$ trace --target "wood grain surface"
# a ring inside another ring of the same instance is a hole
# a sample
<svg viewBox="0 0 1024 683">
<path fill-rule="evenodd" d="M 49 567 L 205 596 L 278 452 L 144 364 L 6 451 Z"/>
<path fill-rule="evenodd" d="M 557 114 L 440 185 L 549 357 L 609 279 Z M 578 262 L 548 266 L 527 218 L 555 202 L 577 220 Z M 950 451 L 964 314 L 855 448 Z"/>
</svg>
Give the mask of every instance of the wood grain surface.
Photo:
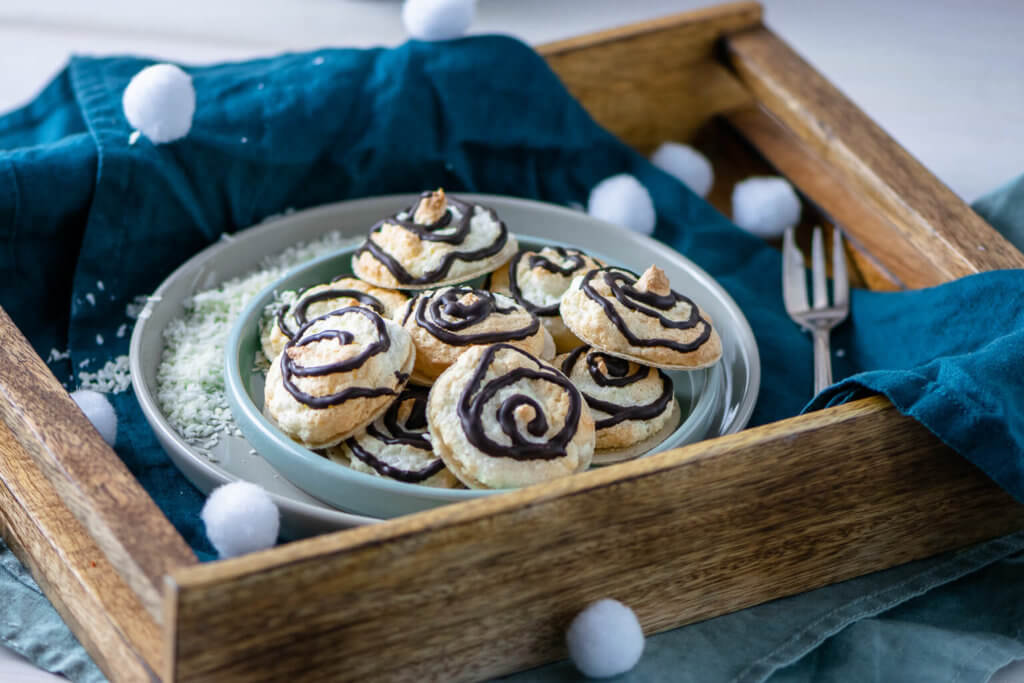
<svg viewBox="0 0 1024 683">
<path fill-rule="evenodd" d="M 173 634 L 174 681 L 362 680 L 473 680 L 533 666 L 565 655 L 562 634 L 573 615 L 592 600 L 612 596 L 632 606 L 649 634 L 1007 533 L 1024 526 L 1024 507 L 882 398 L 873 398 L 527 489 L 291 544 L 269 552 L 174 571 L 169 596 L 177 615 Z"/>
<path fill-rule="evenodd" d="M 723 117 L 739 137 L 755 147 L 771 165 L 773 173 L 785 176 L 808 200 L 843 227 L 851 248 L 847 250 L 856 269 L 871 289 L 886 290 L 932 286 L 947 280 L 947 275 L 928 260 L 922 259 L 914 247 L 892 223 L 890 215 L 877 209 L 875 204 L 866 202 L 835 168 L 820 158 L 798 137 L 760 106 L 729 112 Z"/>
<path fill-rule="evenodd" d="M 62 501 L 83 524 L 105 555 L 136 594 L 154 619 L 160 621 L 163 578 L 171 569 L 197 562 L 195 555 L 112 450 L 103 440 L 4 311 L 0 308 L 0 418 L 26 453 L 32 457 L 40 473 L 50 482 Z"/>
<path fill-rule="evenodd" d="M 761 16 L 760 4 L 746 2 L 722 5 L 542 46 L 538 50 L 596 121 L 644 154 L 666 140 L 687 140 L 714 114 L 749 105 L 752 101 L 749 93 L 715 57 L 714 48 L 717 40 L 726 33 L 757 25 Z"/>
<path fill-rule="evenodd" d="M 877 234 L 871 220 L 862 230 L 859 220 L 843 224 L 885 264 L 887 247 L 873 248 L 866 241 L 893 239 L 897 254 L 887 266 L 909 285 L 922 275 L 909 267 L 913 256 L 905 253 L 907 246 L 934 269 L 937 279 L 919 284 L 934 284 L 985 270 L 1024 267 L 1024 256 L 1008 242 L 771 31 L 762 26 L 731 34 L 725 42 L 730 63 L 761 105 L 829 166 L 829 178 L 837 180 L 888 223 L 887 231 Z"/>
<path fill-rule="evenodd" d="M 714 118 L 700 129 L 690 143 L 708 158 L 714 168 L 714 183 L 705 199 L 727 217 L 732 217 L 731 197 L 735 183 L 753 176 L 778 175 L 781 171 L 762 156 L 759 149 L 755 147 L 731 124 L 734 114 L 726 114 Z M 900 290 L 903 286 L 859 245 L 850 240 L 847 232 L 846 246 L 848 277 L 852 286 L 880 290 Z M 807 199 L 806 188 L 790 176 L 796 186 L 804 191 L 801 219 L 797 227 L 797 242 L 805 254 L 809 254 L 812 231 L 815 226 L 833 227 L 833 218 L 822 210 L 821 205 Z M 830 253 L 831 230 L 826 230 L 826 253 Z M 781 239 L 776 241 L 775 246 L 781 248 Z M 831 274 L 831 259 L 826 267 Z M 751 110 L 744 109 L 735 113 L 740 114 Z"/>
<path fill-rule="evenodd" d="M 101 669 L 114 681 L 141 681 L 153 679 L 163 667 L 160 629 L 87 531 L 62 502 L 57 493 L 16 439 L 4 422 L 0 421 L 0 523 L 6 543 L 31 572 L 51 602 Z"/>
</svg>

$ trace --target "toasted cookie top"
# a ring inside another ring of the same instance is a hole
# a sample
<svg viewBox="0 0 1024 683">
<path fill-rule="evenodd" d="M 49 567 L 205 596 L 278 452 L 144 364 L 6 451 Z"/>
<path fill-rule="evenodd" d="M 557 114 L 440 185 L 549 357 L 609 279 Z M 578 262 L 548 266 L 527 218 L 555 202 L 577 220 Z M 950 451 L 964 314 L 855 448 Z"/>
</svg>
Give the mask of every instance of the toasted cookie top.
<svg viewBox="0 0 1024 683">
<path fill-rule="evenodd" d="M 302 326 L 270 365 L 265 386 L 265 411 L 292 438 L 311 448 L 321 448 L 334 444 L 371 421 L 389 405 L 405 385 L 415 359 L 415 350 L 407 331 L 369 309 L 360 307 L 346 307 L 312 319 Z"/>
<path fill-rule="evenodd" d="M 613 355 L 656 367 L 690 369 L 709 366 L 718 361 L 722 352 L 721 341 L 708 316 L 690 299 L 672 289 L 665 273 L 656 266 L 652 266 L 640 277 L 624 269 L 608 267 L 590 271 L 576 278 L 563 298 L 560 308 L 565 323 L 580 339 L 597 349 Z"/>
<path fill-rule="evenodd" d="M 455 475 L 471 488 L 506 488 L 522 486 L 584 470 L 591 462 L 594 446 L 594 426 L 593 419 L 577 388 L 557 369 L 526 352 L 509 344 L 495 344 L 490 346 L 469 348 L 435 383 L 428 400 L 428 420 L 437 450 Z"/>
<path fill-rule="evenodd" d="M 376 287 L 352 277 L 339 277 L 326 284 L 317 285 L 300 291 L 289 290 L 281 293 L 267 309 L 272 313 L 261 331 L 261 342 L 264 354 L 269 359 L 275 358 L 287 342 L 294 337 L 297 331 L 309 320 L 334 310 L 350 306 L 361 306 L 369 308 L 385 318 L 391 318 L 395 310 L 408 298 L 400 292 Z"/>
<path fill-rule="evenodd" d="M 339 445 L 327 450 L 327 457 L 360 471 L 403 482 L 450 488 L 457 484 L 457 480 L 447 471 L 443 461 L 433 450 L 427 426 L 426 409 L 428 390 L 418 387 L 407 387 L 382 415 L 364 429 L 343 440 Z"/>
<path fill-rule="evenodd" d="M 578 249 L 558 247 L 544 247 L 538 251 L 524 250 L 517 252 L 507 264 L 491 275 L 490 286 L 492 291 L 507 293 L 519 304 L 539 317 L 553 317 L 559 315 L 559 305 L 563 295 L 569 287 L 574 277 L 604 265 Z"/>
<path fill-rule="evenodd" d="M 672 379 L 662 371 L 582 346 L 572 352 L 556 358 L 554 363 L 577 386 L 594 416 L 597 433 L 596 449 L 626 447 L 642 441 L 661 429 L 671 415 L 675 399 Z"/>
<path fill-rule="evenodd" d="M 431 380 L 455 361 L 467 346 L 484 345 L 499 342 L 507 342 L 537 355 L 554 356 L 545 347 L 551 342 L 536 317 L 510 298 L 500 294 L 464 286 L 457 286 L 419 292 L 396 312 L 395 319 L 411 334 L 417 349 L 416 379 Z"/>
<path fill-rule="evenodd" d="M 507 261 L 517 249 L 517 241 L 492 209 L 450 197 L 440 190 L 423 194 L 413 206 L 374 225 L 366 241 L 353 255 L 353 270 L 359 278 L 382 287 L 402 289 L 419 289 L 464 281 L 492 271 Z"/>
</svg>

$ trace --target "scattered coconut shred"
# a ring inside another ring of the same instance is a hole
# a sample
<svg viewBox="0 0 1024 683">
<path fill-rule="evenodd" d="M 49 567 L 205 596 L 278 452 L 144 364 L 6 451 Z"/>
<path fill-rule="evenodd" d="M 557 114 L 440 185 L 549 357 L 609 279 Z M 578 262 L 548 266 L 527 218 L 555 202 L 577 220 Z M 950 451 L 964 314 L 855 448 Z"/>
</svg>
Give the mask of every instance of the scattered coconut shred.
<svg viewBox="0 0 1024 683">
<path fill-rule="evenodd" d="M 79 389 L 91 390 L 103 393 L 120 393 L 127 390 L 131 384 L 131 379 L 129 365 L 129 356 L 122 355 L 107 361 L 103 367 L 92 373 L 83 371 L 78 373 L 79 381 Z"/>
<path fill-rule="evenodd" d="M 185 302 L 185 316 L 171 321 L 164 331 L 165 346 L 157 373 L 157 397 L 162 411 L 176 431 L 192 446 L 208 455 L 222 435 L 241 435 L 231 413 L 226 394 L 223 373 L 224 346 L 233 323 L 254 295 L 293 267 L 340 248 L 350 239 L 332 231 L 315 241 L 298 244 L 263 260 L 258 270 L 224 282 L 215 288 L 199 292 Z"/>
</svg>

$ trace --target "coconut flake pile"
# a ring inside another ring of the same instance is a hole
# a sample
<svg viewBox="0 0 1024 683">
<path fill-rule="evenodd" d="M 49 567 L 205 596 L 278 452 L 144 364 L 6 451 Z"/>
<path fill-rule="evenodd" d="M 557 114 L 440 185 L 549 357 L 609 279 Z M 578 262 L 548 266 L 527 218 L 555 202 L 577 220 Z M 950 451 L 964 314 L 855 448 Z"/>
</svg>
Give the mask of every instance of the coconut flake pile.
<svg viewBox="0 0 1024 683">
<path fill-rule="evenodd" d="M 208 454 L 224 434 L 241 435 L 227 402 L 223 372 L 224 347 L 233 322 L 255 294 L 293 267 L 340 248 L 347 240 L 336 231 L 311 242 L 297 245 L 264 260 L 260 268 L 240 277 L 226 281 L 214 288 L 199 292 L 185 302 L 185 315 L 169 322 L 164 332 L 165 347 L 157 371 L 157 397 L 161 410 L 175 430 L 193 447 Z"/>
<path fill-rule="evenodd" d="M 79 383 L 79 389 L 96 391 L 103 393 L 120 393 L 127 390 L 131 384 L 131 379 L 129 365 L 129 357 L 124 354 L 106 362 L 102 368 L 92 373 L 84 371 L 78 373 Z"/>
</svg>

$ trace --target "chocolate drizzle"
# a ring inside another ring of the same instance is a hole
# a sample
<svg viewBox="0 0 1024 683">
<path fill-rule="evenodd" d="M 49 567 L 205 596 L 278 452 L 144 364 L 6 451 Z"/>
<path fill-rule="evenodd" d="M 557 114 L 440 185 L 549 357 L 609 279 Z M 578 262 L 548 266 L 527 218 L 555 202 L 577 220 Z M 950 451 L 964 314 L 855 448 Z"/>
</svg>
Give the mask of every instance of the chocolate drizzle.
<svg viewBox="0 0 1024 683">
<path fill-rule="evenodd" d="M 521 328 L 508 330 L 501 329 L 489 332 L 457 334 L 463 330 L 482 323 L 493 316 L 506 316 L 520 312 L 515 305 L 504 307 L 500 306 L 494 293 L 465 286 L 419 292 L 409 304 L 402 322 L 403 327 L 415 310 L 415 323 L 441 341 L 451 345 L 459 346 L 521 340 L 533 336 L 539 330 L 539 322 L 535 316 L 530 315 L 530 322 Z M 469 294 L 475 298 L 469 303 L 461 300 Z"/>
<path fill-rule="evenodd" d="M 580 287 L 587 296 L 601 306 L 606 315 L 631 345 L 643 347 L 661 346 L 685 353 L 697 350 L 710 338 L 712 327 L 701 317 L 695 302 L 674 291 L 664 295 L 635 289 L 637 275 L 620 268 L 605 267 L 590 271 L 584 275 Z M 590 283 L 599 274 L 603 275 L 603 280 L 608 286 L 613 297 L 625 307 L 648 317 L 655 318 L 663 328 L 686 330 L 704 326 L 694 340 L 686 343 L 664 338 L 638 338 L 629 328 L 609 298 L 598 293 Z M 690 314 L 687 319 L 678 321 L 669 319 L 660 312 L 671 310 L 680 301 L 690 306 Z"/>
<path fill-rule="evenodd" d="M 356 260 L 363 252 L 368 252 L 382 264 L 400 284 L 416 286 L 437 283 L 445 279 L 456 260 L 469 262 L 485 259 L 499 253 L 505 246 L 508 240 L 508 229 L 492 209 L 472 204 L 447 196 L 448 207 L 438 220 L 428 225 L 419 224 L 412 219 L 423 200 L 431 196 L 431 192 L 424 192 L 416 203 L 404 212 L 410 218 L 401 220 L 398 214 L 378 222 L 371 229 L 371 236 L 353 253 Z M 464 243 L 470 232 L 472 219 L 477 209 L 487 212 L 499 226 L 499 237 L 491 244 L 478 249 L 467 251 L 454 250 L 444 254 L 441 263 L 435 268 L 418 277 L 412 275 L 399 262 L 372 239 L 372 233 L 380 231 L 385 224 L 396 225 L 415 234 L 420 240 L 457 246 Z M 460 216 L 454 224 L 451 205 L 458 209 Z M 454 229 L 446 234 L 440 232 L 453 225 Z"/>
<path fill-rule="evenodd" d="M 285 317 L 290 312 L 294 320 L 300 328 L 308 322 L 307 313 L 309 306 L 315 303 L 340 298 L 349 298 L 358 301 L 359 305 L 367 307 L 384 316 L 386 312 L 386 307 L 379 299 L 367 293 L 358 290 L 339 288 L 329 288 L 306 296 L 300 291 L 296 301 L 290 305 L 279 310 L 276 317 L 278 329 L 289 339 L 294 338 L 295 332 L 287 324 Z"/>
<path fill-rule="evenodd" d="M 444 463 L 439 457 L 433 456 L 432 446 L 427 437 L 426 405 L 428 392 L 425 388 L 411 387 L 405 390 L 389 407 L 383 416 L 366 428 L 366 434 L 386 445 L 408 445 L 434 458 L 427 466 L 417 470 L 405 470 L 382 461 L 364 447 L 356 437 L 350 437 L 344 443 L 353 455 L 383 476 L 408 483 L 418 483 L 424 481 L 444 469 Z M 404 421 L 399 419 L 400 407 L 412 400 L 412 407 Z"/>
<path fill-rule="evenodd" d="M 645 380 L 653 369 L 600 352 L 591 350 L 589 346 L 580 346 L 572 351 L 562 362 L 561 369 L 564 374 L 570 377 L 580 357 L 586 353 L 586 368 L 596 385 L 603 387 L 623 387 Z M 656 370 L 662 382 L 662 392 L 655 401 L 644 405 L 626 406 L 599 399 L 581 390 L 582 396 L 590 407 L 610 416 L 595 421 L 595 428 L 599 430 L 611 427 L 627 420 L 650 420 L 662 414 L 673 399 L 673 384 L 671 378 L 661 370 Z M 601 371 L 598 361 L 603 361 L 608 373 Z M 636 369 L 630 373 L 631 366 Z"/>
<path fill-rule="evenodd" d="M 349 306 L 317 317 L 304 324 L 293 338 L 287 342 L 280 358 L 282 381 L 285 388 L 297 401 L 315 409 L 325 409 L 352 399 L 396 395 L 398 391 L 385 387 L 349 387 L 339 392 L 323 396 L 315 396 L 304 392 L 293 383 L 292 377 L 314 377 L 354 371 L 372 357 L 390 349 L 391 340 L 384 320 L 376 312 L 357 306 Z M 342 347 L 354 342 L 354 334 L 344 329 L 328 329 L 305 336 L 306 331 L 318 322 L 333 317 L 341 317 L 352 313 L 364 316 L 373 324 L 377 332 L 377 339 L 367 345 L 355 356 L 344 360 L 317 366 L 302 366 L 290 357 L 289 350 L 313 343 L 334 340 Z"/>
<path fill-rule="evenodd" d="M 544 364 L 526 352 L 508 344 L 495 344 L 485 349 L 479 365 L 459 398 L 457 411 L 463 431 L 471 444 L 487 456 L 511 458 L 519 461 L 532 460 L 552 460 L 566 455 L 569 444 L 576 435 L 581 414 L 582 402 L 579 391 L 562 373 Z M 551 428 L 544 409 L 535 399 L 520 393 L 511 394 L 496 406 L 489 405 L 499 391 L 524 380 L 554 384 L 567 394 L 568 408 L 564 424 L 556 433 L 539 442 L 528 438 L 520 432 L 515 413 L 520 406 L 530 406 L 534 415 L 526 425 L 526 431 L 535 438 L 542 438 Z M 499 350 L 520 354 L 534 364 L 536 368 L 518 367 L 485 383 L 484 379 Z M 483 428 L 485 411 L 489 411 L 509 440 L 509 444 L 498 443 L 488 436 Z"/>
<path fill-rule="evenodd" d="M 539 267 L 552 273 L 570 277 L 586 266 L 587 258 L 585 254 L 578 250 L 557 246 L 548 248 L 553 250 L 560 256 L 570 262 L 569 266 L 560 266 L 538 252 L 531 252 L 526 265 L 530 270 Z M 518 282 L 518 266 L 527 251 L 521 249 L 511 260 L 509 264 L 509 289 L 513 298 L 527 310 L 536 315 L 550 317 L 559 315 L 559 303 L 545 306 L 534 304 L 527 299 L 522 292 Z"/>
</svg>

